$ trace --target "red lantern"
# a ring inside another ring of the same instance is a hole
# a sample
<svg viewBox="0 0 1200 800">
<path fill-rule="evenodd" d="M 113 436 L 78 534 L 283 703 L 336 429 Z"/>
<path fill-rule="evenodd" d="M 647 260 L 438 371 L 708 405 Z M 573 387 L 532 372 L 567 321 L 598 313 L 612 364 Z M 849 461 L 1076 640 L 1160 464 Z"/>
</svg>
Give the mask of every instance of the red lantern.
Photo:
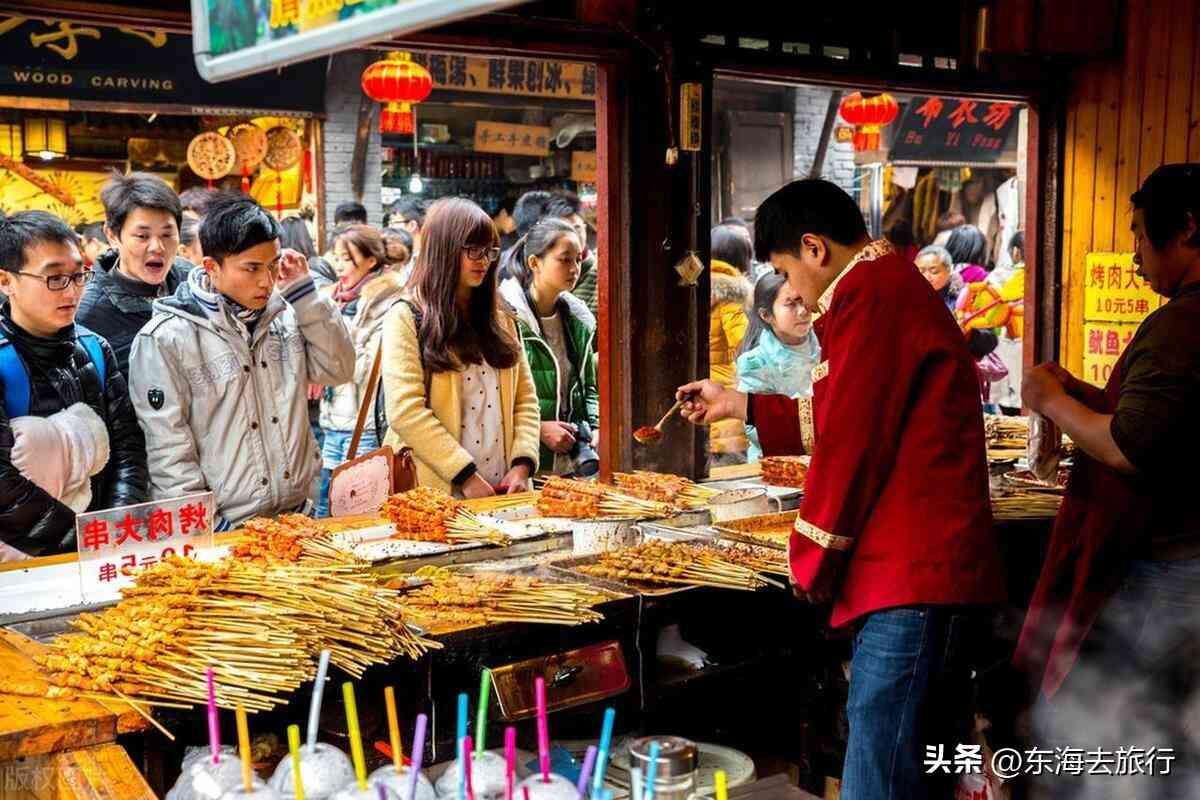
<svg viewBox="0 0 1200 800">
<path fill-rule="evenodd" d="M 412 61 L 409 53 L 394 51 L 384 59 L 373 63 L 364 70 L 361 79 L 361 85 L 365 94 L 374 100 L 385 104 L 381 112 L 381 131 L 385 133 L 413 133 L 413 122 L 412 105 L 427 99 L 432 89 L 432 78 L 426 69 Z"/>
<path fill-rule="evenodd" d="M 899 111 L 899 104 L 890 94 L 884 93 L 866 96 L 859 92 L 854 92 L 843 99 L 840 106 L 840 114 L 845 121 L 855 126 L 854 147 L 856 151 L 867 151 L 879 149 L 881 128 L 895 120 Z"/>
</svg>

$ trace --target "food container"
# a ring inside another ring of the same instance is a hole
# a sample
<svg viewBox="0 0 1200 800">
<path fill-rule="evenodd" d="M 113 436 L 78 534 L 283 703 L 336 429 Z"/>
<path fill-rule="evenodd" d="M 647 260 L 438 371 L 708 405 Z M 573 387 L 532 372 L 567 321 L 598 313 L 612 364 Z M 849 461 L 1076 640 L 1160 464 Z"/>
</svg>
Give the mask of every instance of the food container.
<svg viewBox="0 0 1200 800">
<path fill-rule="evenodd" d="M 696 791 L 696 776 L 698 764 L 698 750 L 694 743 L 684 738 L 671 736 L 651 736 L 632 741 L 629 751 L 631 766 L 639 768 L 644 778 L 648 776 L 649 752 L 652 743 L 657 743 L 659 748 L 654 777 L 654 796 L 660 800 L 690 800 Z"/>
<path fill-rule="evenodd" d="M 712 499 L 709 504 L 713 524 L 718 524 L 730 520 L 759 515 L 769 514 L 770 506 L 766 490 L 754 488 L 726 490 Z"/>
<path fill-rule="evenodd" d="M 631 518 L 612 519 L 576 520 L 572 523 L 573 541 L 573 555 L 582 556 L 612 551 L 625 547 L 633 546 L 641 542 L 641 534 L 635 525 L 636 520 Z"/>
<path fill-rule="evenodd" d="M 721 538 L 772 548 L 787 550 L 789 540 L 798 512 L 790 511 L 780 513 L 741 518 L 713 526 Z"/>
</svg>

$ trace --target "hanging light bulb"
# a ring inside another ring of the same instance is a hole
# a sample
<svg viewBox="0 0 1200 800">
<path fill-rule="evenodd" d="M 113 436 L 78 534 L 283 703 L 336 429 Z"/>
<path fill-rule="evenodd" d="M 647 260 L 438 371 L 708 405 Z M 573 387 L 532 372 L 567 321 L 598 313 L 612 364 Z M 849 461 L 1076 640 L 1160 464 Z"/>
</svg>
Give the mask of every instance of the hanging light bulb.
<svg viewBox="0 0 1200 800">
<path fill-rule="evenodd" d="M 409 192 L 413 194 L 420 194 L 423 190 L 423 183 L 418 173 L 414 173 L 411 178 L 408 185 Z"/>
</svg>

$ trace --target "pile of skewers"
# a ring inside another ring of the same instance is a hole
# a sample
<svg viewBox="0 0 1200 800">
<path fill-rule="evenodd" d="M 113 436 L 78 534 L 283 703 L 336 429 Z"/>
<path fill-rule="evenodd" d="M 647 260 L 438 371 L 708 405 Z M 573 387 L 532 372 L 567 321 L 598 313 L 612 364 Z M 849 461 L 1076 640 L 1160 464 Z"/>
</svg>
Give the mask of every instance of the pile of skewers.
<svg viewBox="0 0 1200 800">
<path fill-rule="evenodd" d="M 730 562 L 745 567 L 759 573 L 788 576 L 791 572 L 786 550 L 727 541 L 723 541 L 709 550 Z"/>
<path fill-rule="evenodd" d="M 808 458 L 800 456 L 773 456 L 761 458 L 762 481 L 768 485 L 804 489 L 808 468 Z"/>
<path fill-rule="evenodd" d="M 411 577 L 428 579 L 429 583 L 407 592 L 400 601 L 406 618 L 423 627 L 434 630 L 445 627 L 474 626 L 505 622 L 575 625 L 599 621 L 603 616 L 592 607 L 609 599 L 607 595 L 584 583 L 550 583 L 533 578 L 499 573 L 455 573 L 441 567 L 423 567 Z"/>
<path fill-rule="evenodd" d="M 120 603 L 102 612 L 81 614 L 72 624 L 79 632 L 56 638 L 49 654 L 35 659 L 49 674 L 49 685 L 89 696 L 161 705 L 192 705 L 207 700 L 205 669 L 213 665 L 220 683 L 218 704 L 231 709 L 237 702 L 252 710 L 267 710 L 278 704 L 315 673 L 314 657 L 323 649 L 331 650 L 333 662 L 356 677 L 371 665 L 388 662 L 402 655 L 415 659 L 439 644 L 416 636 L 403 621 L 399 595 L 356 565 L 324 566 L 263 565 L 232 559 L 206 564 L 172 556 L 138 574 L 136 584 L 123 590 Z M 63 696 L 44 687 L 15 686 L 0 682 L 0 692 Z"/>
<path fill-rule="evenodd" d="M 778 583 L 765 577 L 756 570 L 735 562 L 723 551 L 684 544 L 652 541 L 634 547 L 601 554 L 595 562 L 571 567 L 584 575 L 614 580 L 656 584 L 690 586 L 704 586 L 745 590 L 754 590 Z"/>
<path fill-rule="evenodd" d="M 1057 515 L 1063 499 L 1062 494 L 1043 491 L 1013 490 L 1005 490 L 998 492 L 994 490 L 991 499 L 992 510 L 994 519 L 1005 521 L 1031 520 L 1051 518 Z"/>
<path fill-rule="evenodd" d="M 501 532 L 487 526 L 462 502 L 441 491 L 427 487 L 420 487 L 389 497 L 382 509 L 382 515 L 394 524 L 395 532 L 393 538 L 408 540 L 458 543 L 479 542 L 504 545 L 509 543 L 508 538 Z"/>
<path fill-rule="evenodd" d="M 613 473 L 613 483 L 624 493 L 638 498 L 665 503 L 684 509 L 704 506 L 721 492 L 701 486 L 684 477 L 647 471 L 637 471 L 632 473 Z"/>
<path fill-rule="evenodd" d="M 671 516 L 675 510 L 670 504 L 632 496 L 601 484 L 558 477 L 551 477 L 542 485 L 537 507 L 540 516 L 579 519 L 606 517 L 659 518 Z"/>
<path fill-rule="evenodd" d="M 303 563 L 310 564 L 329 564 L 352 563 L 355 559 L 349 554 L 337 548 L 332 542 L 331 534 L 319 526 L 309 517 L 298 514 L 283 514 L 278 519 L 254 518 L 246 522 L 241 531 L 241 538 L 230 547 L 230 555 L 237 559 L 249 561 L 262 565 Z"/>
</svg>

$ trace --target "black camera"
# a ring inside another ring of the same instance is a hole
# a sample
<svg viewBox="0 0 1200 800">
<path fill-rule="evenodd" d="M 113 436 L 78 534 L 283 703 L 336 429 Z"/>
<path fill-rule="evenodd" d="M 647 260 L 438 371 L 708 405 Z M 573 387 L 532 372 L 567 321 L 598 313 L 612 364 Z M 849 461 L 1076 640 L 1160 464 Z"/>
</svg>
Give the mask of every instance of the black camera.
<svg viewBox="0 0 1200 800">
<path fill-rule="evenodd" d="M 589 424 L 585 421 L 576 424 L 576 441 L 569 454 L 572 461 L 572 469 L 574 474 L 579 477 L 592 477 L 599 473 L 599 456 L 595 449 L 591 446 L 592 432 Z"/>
</svg>

